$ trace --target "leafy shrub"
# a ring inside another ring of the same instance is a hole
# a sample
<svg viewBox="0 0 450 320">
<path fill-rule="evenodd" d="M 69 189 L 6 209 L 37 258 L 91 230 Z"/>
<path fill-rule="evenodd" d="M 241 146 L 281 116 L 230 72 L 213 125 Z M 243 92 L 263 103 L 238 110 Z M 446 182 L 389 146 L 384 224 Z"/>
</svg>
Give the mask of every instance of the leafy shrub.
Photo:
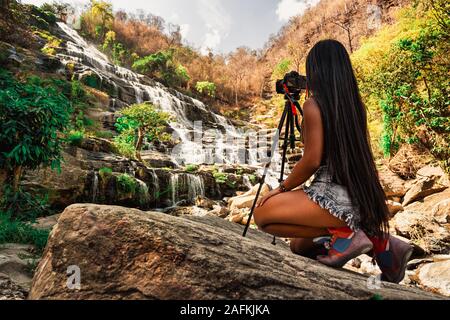
<svg viewBox="0 0 450 320">
<path fill-rule="evenodd" d="M 170 86 L 178 86 L 187 82 L 190 78 L 186 68 L 175 61 L 174 54 L 174 50 L 170 49 L 158 52 L 139 59 L 133 63 L 132 68 L 138 72 L 160 79 L 166 84 Z"/>
<path fill-rule="evenodd" d="M 99 170 L 99 174 L 102 178 L 104 180 L 112 175 L 113 172 L 111 168 L 104 167 Z"/>
<path fill-rule="evenodd" d="M 127 174 L 122 174 L 117 177 L 117 181 L 118 185 L 120 191 L 127 194 L 135 194 L 139 187 L 139 186 L 135 178 Z"/>
<path fill-rule="evenodd" d="M 115 144 L 120 153 L 127 153 L 133 148 L 137 159 L 142 161 L 140 153 L 144 143 L 144 137 L 150 142 L 158 140 L 161 141 L 166 141 L 170 139 L 170 136 L 164 132 L 169 120 L 169 115 L 156 109 L 152 104 L 144 103 L 142 104 L 136 104 L 124 109 L 120 112 L 122 116 L 117 121 L 115 125 L 120 134 L 115 139 Z"/>
<path fill-rule="evenodd" d="M 361 90 L 370 110 L 374 110 L 381 107 L 383 121 L 382 148 L 386 156 L 393 156 L 401 143 L 418 143 L 429 149 L 436 158 L 447 162 L 450 157 L 450 99 L 448 71 L 450 67 L 448 57 L 448 28 L 443 28 L 436 18 L 439 13 L 434 9 L 417 7 L 403 10 L 396 24 L 384 28 L 374 37 L 366 41 L 363 45 L 353 56 L 355 67 L 361 86 Z M 375 111 L 375 118 L 380 113 Z M 446 166 L 450 167 L 450 162 Z"/>
<path fill-rule="evenodd" d="M 95 137 L 106 139 L 111 139 L 115 136 L 114 135 L 111 131 L 105 130 L 103 131 L 95 131 L 94 133 Z"/>
<path fill-rule="evenodd" d="M 84 132 L 80 131 L 70 131 L 67 138 L 69 144 L 75 146 L 80 146 L 82 142 L 84 139 Z"/>
<path fill-rule="evenodd" d="M 216 171 L 213 172 L 213 176 L 215 179 L 216 183 L 221 184 L 223 184 L 227 182 L 228 178 L 227 174 L 222 172 Z"/>
<path fill-rule="evenodd" d="M 43 252 L 47 242 L 49 236 L 50 230 L 41 230 L 33 228 L 29 223 L 24 222 L 11 219 L 9 215 L 2 212 L 0 212 L 0 243 L 13 243 L 30 244 L 35 246 L 39 253 Z"/>
<path fill-rule="evenodd" d="M 39 217 L 47 215 L 49 211 L 48 200 L 48 196 L 41 197 L 31 194 L 21 188 L 14 190 L 10 185 L 2 186 L 2 196 L 0 200 L 0 212 L 7 214 L 12 218 L 16 220 L 27 220 L 32 221 Z"/>
<path fill-rule="evenodd" d="M 188 165 L 187 165 L 185 170 L 187 171 L 185 172 L 192 173 L 197 172 L 199 170 L 199 166 L 194 164 L 190 164 Z"/>
<path fill-rule="evenodd" d="M 30 77 L 24 81 L 18 81 L 7 72 L 0 68 L 0 167 L 8 172 L 9 180 L 17 190 L 23 168 L 34 170 L 42 165 L 49 166 L 54 169 L 60 169 L 61 152 L 64 139 L 60 134 L 68 128 L 72 109 L 69 101 L 54 84 L 42 81 L 39 77 Z"/>
<path fill-rule="evenodd" d="M 216 86 L 214 83 L 206 81 L 201 81 L 196 83 L 196 90 L 200 93 L 214 98 L 216 93 Z"/>
</svg>

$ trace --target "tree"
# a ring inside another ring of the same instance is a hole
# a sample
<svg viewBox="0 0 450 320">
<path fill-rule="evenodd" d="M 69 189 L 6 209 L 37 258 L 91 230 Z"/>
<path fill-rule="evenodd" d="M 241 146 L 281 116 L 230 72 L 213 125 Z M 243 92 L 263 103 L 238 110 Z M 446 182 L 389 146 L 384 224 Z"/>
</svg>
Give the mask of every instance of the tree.
<svg viewBox="0 0 450 320">
<path fill-rule="evenodd" d="M 17 81 L 7 72 L 0 69 L 0 167 L 7 172 L 7 184 L 11 185 L 14 192 L 18 191 L 23 169 L 38 169 L 41 165 L 50 166 L 54 169 L 60 169 L 62 145 L 64 141 L 61 134 L 68 126 L 70 122 L 71 106 L 68 100 L 55 86 L 43 84 L 39 78 L 33 77 L 24 82 Z"/>
<path fill-rule="evenodd" d="M 168 135 L 164 132 L 170 118 L 168 114 L 157 110 L 151 103 L 145 103 L 141 104 L 136 104 L 122 110 L 121 111 L 121 116 L 116 123 L 116 127 L 123 137 L 129 138 L 133 136 L 135 141 L 134 146 L 136 159 L 142 162 L 141 151 L 144 144 L 144 140 L 146 137 L 149 141 L 162 140 L 168 140 Z M 135 138 L 135 132 L 138 134 Z"/>
<path fill-rule="evenodd" d="M 350 53 L 354 53 L 353 39 L 354 35 L 353 34 L 353 20 L 357 12 L 358 8 L 356 3 L 352 1 L 350 4 L 344 3 L 344 10 L 331 20 L 332 23 L 338 26 L 345 31 L 347 37 L 347 41 Z"/>
<path fill-rule="evenodd" d="M 243 88 L 248 86 L 243 86 L 245 78 L 251 73 L 255 63 L 256 59 L 254 52 L 248 48 L 244 47 L 239 48 L 228 57 L 228 63 L 227 68 L 230 73 L 232 81 L 232 88 L 233 86 L 235 105 L 237 106 L 239 103 L 239 95 L 242 90 L 243 92 Z"/>
<path fill-rule="evenodd" d="M 45 3 L 39 8 L 44 11 L 53 13 L 54 15 L 64 22 L 66 22 L 69 14 L 73 14 L 75 9 L 74 8 L 70 3 L 60 2 L 55 1 L 52 3 Z"/>
<path fill-rule="evenodd" d="M 448 43 L 449 31 L 439 19 L 432 19 L 433 13 L 412 8 L 404 11 L 395 25 L 385 27 L 374 37 L 368 40 L 353 56 L 362 93 L 369 107 L 374 110 L 373 104 L 380 105 L 383 113 L 383 128 L 382 147 L 386 156 L 393 156 L 401 143 L 418 144 L 429 149 L 436 159 L 443 161 L 443 166 L 450 170 L 450 99 L 448 71 L 450 67 L 448 56 L 449 47 Z"/>
<path fill-rule="evenodd" d="M 214 83 L 206 81 L 200 81 L 196 83 L 196 90 L 200 93 L 208 96 L 214 98 L 216 93 L 216 86 Z"/>
<path fill-rule="evenodd" d="M 91 4 L 90 5 L 92 14 L 99 17 L 100 21 L 99 30 L 100 28 L 99 33 L 100 39 L 103 39 L 107 31 L 107 25 L 113 21 L 114 20 L 114 16 L 112 10 L 112 4 L 108 2 L 100 0 L 91 0 Z"/>
</svg>

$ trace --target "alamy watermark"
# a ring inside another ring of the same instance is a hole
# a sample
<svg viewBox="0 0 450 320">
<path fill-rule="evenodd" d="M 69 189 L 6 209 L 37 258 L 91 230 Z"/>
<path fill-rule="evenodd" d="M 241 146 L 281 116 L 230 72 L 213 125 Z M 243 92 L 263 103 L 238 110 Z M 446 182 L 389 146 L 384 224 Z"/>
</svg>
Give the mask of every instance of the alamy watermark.
<svg viewBox="0 0 450 320">
<path fill-rule="evenodd" d="M 367 288 L 370 290 L 379 290 L 382 288 L 382 284 L 381 275 L 371 275 L 367 280 Z"/>
<path fill-rule="evenodd" d="M 370 4 L 367 6 L 367 10 L 366 12 L 368 17 L 367 20 L 367 26 L 368 30 L 377 30 L 381 28 L 382 22 L 382 11 L 381 9 L 378 5 Z"/>
<path fill-rule="evenodd" d="M 76 265 L 72 265 L 67 268 L 67 273 L 68 279 L 67 277 L 66 285 L 69 290 L 80 290 L 81 288 L 81 270 L 79 266 Z"/>
</svg>

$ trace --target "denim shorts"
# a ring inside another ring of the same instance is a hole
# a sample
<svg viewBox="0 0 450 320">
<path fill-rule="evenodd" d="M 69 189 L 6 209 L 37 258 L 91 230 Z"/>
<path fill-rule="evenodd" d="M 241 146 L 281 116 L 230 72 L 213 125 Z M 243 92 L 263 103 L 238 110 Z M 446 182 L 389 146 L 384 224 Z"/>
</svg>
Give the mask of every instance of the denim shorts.
<svg viewBox="0 0 450 320">
<path fill-rule="evenodd" d="M 359 208 L 353 204 L 347 189 L 345 186 L 333 182 L 331 177 L 328 173 L 326 166 L 322 166 L 314 175 L 312 182 L 309 186 L 304 186 L 303 189 L 308 197 L 322 208 L 327 210 L 334 216 L 343 221 L 354 231 L 360 230 L 360 215 Z"/>
</svg>

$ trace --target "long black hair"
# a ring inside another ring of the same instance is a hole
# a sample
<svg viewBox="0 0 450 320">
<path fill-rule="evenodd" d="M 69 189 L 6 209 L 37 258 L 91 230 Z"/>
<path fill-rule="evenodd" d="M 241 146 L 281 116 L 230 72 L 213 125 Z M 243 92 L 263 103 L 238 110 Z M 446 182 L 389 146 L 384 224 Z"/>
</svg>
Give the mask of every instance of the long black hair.
<svg viewBox="0 0 450 320">
<path fill-rule="evenodd" d="M 361 228 L 369 234 L 381 236 L 388 230 L 389 211 L 386 204 L 386 196 L 380 183 L 370 143 L 367 121 L 367 112 L 360 95 L 357 82 L 348 52 L 340 42 L 333 40 L 324 40 L 317 43 L 311 50 L 307 58 L 306 66 L 308 89 L 319 106 L 324 127 L 325 157 L 329 172 L 337 183 L 346 186 L 354 205 L 359 207 L 361 218 Z"/>
</svg>

